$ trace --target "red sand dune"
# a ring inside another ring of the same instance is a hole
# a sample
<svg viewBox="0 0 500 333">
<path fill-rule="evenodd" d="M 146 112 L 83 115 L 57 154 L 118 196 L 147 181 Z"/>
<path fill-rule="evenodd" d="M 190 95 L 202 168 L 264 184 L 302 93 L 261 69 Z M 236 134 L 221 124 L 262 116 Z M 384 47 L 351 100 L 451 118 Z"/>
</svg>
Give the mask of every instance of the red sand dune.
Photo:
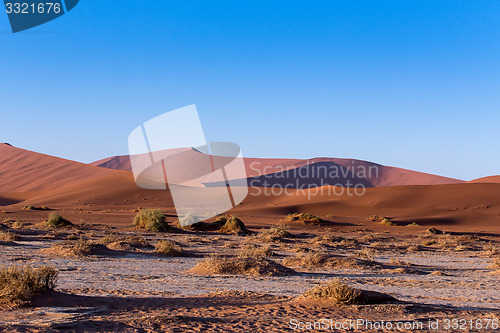
<svg viewBox="0 0 500 333">
<path fill-rule="evenodd" d="M 31 192 L 57 188 L 63 186 L 73 183 L 91 179 L 112 173 L 112 171 L 64 159 L 29 151 L 19 148 L 13 147 L 7 144 L 0 144 L 0 193 L 12 192 L 16 193 L 25 192 Z"/>
<path fill-rule="evenodd" d="M 500 184 L 476 184 L 464 183 L 460 184 L 416 186 L 401 186 L 377 188 L 367 188 L 365 194 L 361 196 L 351 195 L 346 191 L 342 192 L 342 188 L 337 188 L 337 192 L 333 192 L 333 187 L 325 187 L 318 189 L 300 190 L 288 195 L 284 193 L 278 196 L 264 196 L 262 188 L 254 188 L 243 204 L 234 210 L 235 214 L 250 213 L 268 215 L 284 215 L 295 212 L 307 212 L 320 215 L 332 214 L 348 221 L 364 221 L 371 215 L 382 215 L 394 218 L 402 224 L 414 222 L 423 225 L 468 225 L 474 228 L 487 225 L 498 228 L 500 224 Z"/>
<path fill-rule="evenodd" d="M 421 225 L 439 225 L 467 227 L 472 230 L 487 227 L 491 230 L 498 229 L 500 218 L 500 184 L 467 183 L 416 186 L 411 185 L 367 188 L 365 194 L 361 196 L 353 195 L 339 187 L 327 186 L 305 190 L 290 190 L 274 195 L 264 193 L 265 188 L 250 188 L 250 194 L 243 203 L 230 212 L 242 216 L 250 225 L 276 223 L 288 213 L 295 212 L 307 212 L 324 216 L 331 213 L 336 217 L 331 220 L 340 223 L 368 223 L 367 217 L 374 214 L 392 217 L 400 224 L 415 222 Z M 137 187 L 130 172 L 111 170 L 87 165 L 11 147 L 7 145 L 0 145 L 0 205 L 6 206 L 15 203 L 16 198 L 21 197 L 34 204 L 46 204 L 52 207 L 62 208 L 66 207 L 81 208 L 86 204 L 92 204 L 97 210 L 116 212 L 105 218 L 106 223 L 131 223 L 127 214 L 133 214 L 130 208 L 143 207 L 162 207 L 169 212 L 175 213 L 169 191 L 162 190 L 145 190 Z M 422 181 L 432 182 L 446 181 L 441 177 L 433 176 L 396 168 L 383 167 L 382 180 L 375 185 L 387 184 L 391 180 L 395 182 Z M 297 160 L 262 159 L 274 167 L 286 165 L 296 168 L 308 162 Z M 315 162 L 348 163 L 352 160 L 326 159 L 314 159 Z M 247 159 L 247 165 L 257 159 Z M 358 161 L 356 163 L 370 163 Z"/>
<path fill-rule="evenodd" d="M 344 186 L 348 180 L 352 183 L 361 183 L 367 187 L 378 187 L 408 185 L 429 185 L 462 183 L 463 181 L 455 179 L 393 167 L 386 166 L 361 160 L 332 158 L 317 158 L 304 160 L 296 159 L 243 158 L 249 181 L 256 186 L 262 186 L 263 182 L 267 181 L 269 185 L 294 183 L 298 177 L 301 184 L 332 185 L 340 184 Z M 131 171 L 130 157 L 126 155 L 107 158 L 90 164 L 110 169 Z M 339 176 L 329 177 L 334 171 L 338 172 Z M 210 178 L 206 178 L 205 183 L 210 184 Z"/>
</svg>

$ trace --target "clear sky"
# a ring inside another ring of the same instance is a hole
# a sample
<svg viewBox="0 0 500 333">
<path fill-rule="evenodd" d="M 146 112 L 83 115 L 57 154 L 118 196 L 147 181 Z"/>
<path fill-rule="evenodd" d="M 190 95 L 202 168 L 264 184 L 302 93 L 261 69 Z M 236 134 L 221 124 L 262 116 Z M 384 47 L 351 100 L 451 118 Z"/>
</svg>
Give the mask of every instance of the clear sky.
<svg viewBox="0 0 500 333">
<path fill-rule="evenodd" d="M 127 153 L 127 136 L 137 125 L 164 112 L 196 103 L 208 141 L 228 141 L 240 144 L 245 156 L 309 158 L 321 156 L 355 158 L 467 180 L 500 173 L 499 132 L 500 110 L 500 1 L 419 0 L 367 1 L 346 0 L 304 1 L 212 1 L 82 0 L 75 9 L 58 19 L 29 31 L 11 34 L 6 14 L 0 11 L 0 142 L 9 142 L 19 147 L 84 162 Z"/>
</svg>

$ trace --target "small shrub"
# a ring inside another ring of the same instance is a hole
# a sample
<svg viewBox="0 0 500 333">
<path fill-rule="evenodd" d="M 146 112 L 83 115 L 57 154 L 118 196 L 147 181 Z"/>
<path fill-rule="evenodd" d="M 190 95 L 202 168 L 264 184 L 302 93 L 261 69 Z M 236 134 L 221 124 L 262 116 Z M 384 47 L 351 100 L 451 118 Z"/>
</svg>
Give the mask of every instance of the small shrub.
<svg viewBox="0 0 500 333">
<path fill-rule="evenodd" d="M 29 266 L 0 266 L 0 300 L 6 303 L 10 306 L 17 306 L 29 304 L 33 296 L 54 289 L 57 282 L 58 271 L 54 268 L 49 266 L 43 266 L 39 268 L 33 268 Z"/>
<path fill-rule="evenodd" d="M 358 302 L 361 291 L 350 286 L 338 279 L 334 279 L 329 282 L 324 284 L 314 286 L 313 288 L 305 292 L 304 296 L 309 298 L 320 299 L 331 301 L 336 304 L 354 304 Z"/>
<path fill-rule="evenodd" d="M 251 232 L 245 227 L 245 226 L 243 222 L 235 216 L 231 216 L 230 218 L 224 217 L 219 218 L 219 220 L 215 222 L 217 223 L 221 223 L 225 220 L 224 224 L 223 225 L 219 230 L 219 232 L 223 233 L 238 234 L 247 234 Z"/>
<path fill-rule="evenodd" d="M 181 254 L 183 252 L 181 247 L 170 240 L 161 240 L 156 244 L 155 249 L 156 253 L 163 255 L 173 256 L 177 256 Z"/>
<path fill-rule="evenodd" d="M 146 209 L 142 209 L 135 217 L 133 223 L 134 226 L 156 232 L 161 231 L 165 231 L 168 229 L 168 225 L 166 222 L 166 217 L 162 211 L 160 210 Z"/>
<path fill-rule="evenodd" d="M 46 222 L 47 225 L 53 227 L 60 227 L 72 225 L 73 224 L 69 221 L 63 218 L 60 214 L 54 212 L 50 214 L 47 221 Z"/>
</svg>

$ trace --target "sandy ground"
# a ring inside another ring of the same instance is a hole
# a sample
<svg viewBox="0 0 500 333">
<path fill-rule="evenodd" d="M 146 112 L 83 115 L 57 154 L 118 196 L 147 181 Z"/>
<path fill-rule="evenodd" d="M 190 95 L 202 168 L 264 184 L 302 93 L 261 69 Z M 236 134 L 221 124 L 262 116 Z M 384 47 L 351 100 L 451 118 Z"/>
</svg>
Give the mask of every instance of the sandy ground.
<svg viewBox="0 0 500 333">
<path fill-rule="evenodd" d="M 32 307 L 1 311 L 0 327 L 6 331 L 78 331 L 181 332 L 198 331 L 209 332 L 284 331 L 293 328 L 292 320 L 304 323 L 326 318 L 341 321 L 351 319 L 388 320 L 394 323 L 402 321 L 414 324 L 419 321 L 427 324 L 429 319 L 469 319 L 499 319 L 500 310 L 499 275 L 491 266 L 495 252 L 485 250 L 497 244 L 498 239 L 494 236 L 474 238 L 457 235 L 432 235 L 420 229 L 395 237 L 386 232 L 317 230 L 314 234 L 300 225 L 291 226 L 292 238 L 264 242 L 255 235 L 246 236 L 228 235 L 211 232 L 184 231 L 165 233 L 141 233 L 151 245 L 162 239 L 171 239 L 182 246 L 185 255 L 178 257 L 164 257 L 156 255 L 153 247 L 77 257 L 66 257 L 43 251 L 73 235 L 98 240 L 111 233 L 123 236 L 139 233 L 125 228 L 111 228 L 99 225 L 52 229 L 36 224 L 9 230 L 21 235 L 20 239 L 1 245 L 0 261 L 4 264 L 54 265 L 60 271 L 58 287 L 52 294 L 38 297 Z M 298 273 L 290 276 L 203 275 L 187 272 L 205 257 L 213 254 L 237 256 L 241 248 L 251 244 L 256 246 L 269 245 L 274 254 L 270 259 L 280 263 L 296 254 L 298 248 L 355 258 L 362 249 L 369 249 L 370 262 L 376 263 L 375 267 L 335 268 L 290 266 Z M 302 293 L 317 284 L 336 277 L 344 279 L 353 287 L 389 294 L 399 300 L 388 304 L 339 306 L 302 298 Z M 360 327 L 351 331 L 397 331 Z M 331 241 L 332 237 L 342 237 L 343 242 Z M 427 331 L 414 329 L 404 329 L 399 331 Z"/>
</svg>

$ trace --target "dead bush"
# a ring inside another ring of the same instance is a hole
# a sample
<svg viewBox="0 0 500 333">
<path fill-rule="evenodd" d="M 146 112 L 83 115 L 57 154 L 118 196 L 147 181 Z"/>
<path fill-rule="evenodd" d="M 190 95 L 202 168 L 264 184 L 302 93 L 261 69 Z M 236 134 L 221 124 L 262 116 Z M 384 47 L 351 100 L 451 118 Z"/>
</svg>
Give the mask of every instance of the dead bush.
<svg viewBox="0 0 500 333">
<path fill-rule="evenodd" d="M 76 241 L 70 240 L 66 240 L 56 244 L 49 248 L 43 249 L 41 251 L 42 253 L 59 256 L 66 257 L 81 257 L 89 255 L 104 254 L 108 253 L 109 251 L 104 245 L 84 239 L 80 239 Z"/>
<path fill-rule="evenodd" d="M 273 226 L 268 229 L 264 229 L 260 231 L 257 235 L 258 238 L 264 241 L 269 242 L 280 240 L 283 238 L 289 238 L 293 236 L 288 232 L 289 228 L 284 225 L 275 225 L 277 226 Z"/>
<path fill-rule="evenodd" d="M 15 241 L 19 239 L 19 235 L 11 232 L 0 232 L 0 241 L 9 242 L 11 241 Z"/>
<path fill-rule="evenodd" d="M 48 220 L 46 220 L 46 224 L 49 226 L 54 227 L 60 227 L 69 226 L 73 224 L 69 221 L 65 219 L 59 214 L 55 212 L 51 212 L 53 213 L 49 214 Z"/>
<path fill-rule="evenodd" d="M 156 244 L 155 249 L 156 253 L 163 255 L 170 256 L 177 256 L 181 255 L 183 251 L 181 247 L 172 241 L 170 240 L 161 240 Z"/>
<path fill-rule="evenodd" d="M 278 263 L 263 257 L 225 257 L 213 256 L 203 260 L 190 271 L 195 273 L 206 274 L 237 275 L 266 276 L 279 276 L 295 274 L 295 271 L 289 268 L 283 266 Z"/>
<path fill-rule="evenodd" d="M 269 245 L 261 246 L 249 245 L 245 245 L 240 251 L 239 256 L 242 257 L 270 257 L 274 255 L 274 253 Z"/>
<path fill-rule="evenodd" d="M 309 298 L 326 300 L 331 301 L 336 304 L 354 304 L 358 303 L 361 291 L 350 286 L 338 279 L 334 279 L 329 282 L 315 286 L 311 289 L 305 292 L 304 296 Z"/>
<path fill-rule="evenodd" d="M 166 217 L 162 211 L 158 209 L 142 209 L 134 218 L 133 225 L 137 227 L 156 232 L 162 231 L 166 231 L 168 229 L 168 225 L 166 221 Z"/>
<path fill-rule="evenodd" d="M 331 255 L 324 252 L 311 252 L 307 253 L 300 253 L 294 256 L 283 259 L 283 264 L 288 266 L 297 267 L 320 268 L 345 268 L 350 269 L 359 268 L 365 266 L 369 266 L 372 264 L 365 260 L 358 259 L 350 257 L 336 256 Z"/>
<path fill-rule="evenodd" d="M 236 234 L 240 235 L 241 234 L 249 234 L 250 232 L 245 226 L 243 222 L 235 216 L 232 216 L 228 218 L 223 216 L 219 218 L 216 222 L 217 223 L 223 224 L 221 228 L 220 227 L 219 232 L 223 233 Z"/>
<path fill-rule="evenodd" d="M 58 271 L 54 268 L 49 266 L 44 266 L 37 268 L 33 268 L 29 266 L 0 266 L 0 301 L 10 307 L 20 306 L 29 304 L 33 296 L 54 289 L 57 282 Z"/>
<path fill-rule="evenodd" d="M 319 224 L 325 221 L 318 216 L 316 216 L 309 213 L 290 213 L 292 214 L 288 214 L 285 220 L 291 222 L 296 222 L 294 221 L 301 222 L 306 224 L 310 223 L 315 224 Z"/>
</svg>

